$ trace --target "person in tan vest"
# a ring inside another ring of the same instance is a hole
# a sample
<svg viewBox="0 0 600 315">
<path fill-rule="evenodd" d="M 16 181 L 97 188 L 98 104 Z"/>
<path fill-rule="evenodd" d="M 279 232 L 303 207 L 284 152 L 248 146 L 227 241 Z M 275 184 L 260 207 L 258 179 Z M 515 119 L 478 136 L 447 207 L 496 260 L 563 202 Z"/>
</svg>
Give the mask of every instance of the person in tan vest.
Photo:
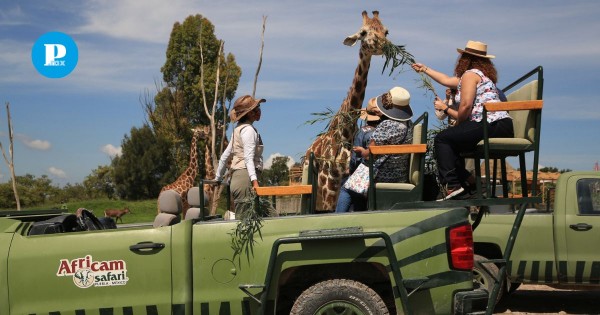
<svg viewBox="0 0 600 315">
<path fill-rule="evenodd" d="M 239 214 L 241 210 L 240 205 L 252 198 L 252 193 L 254 188 L 259 187 L 258 177 L 263 168 L 263 143 L 259 133 L 253 125 L 254 121 L 259 121 L 261 117 L 261 111 L 260 104 L 267 101 L 264 99 L 256 99 L 249 95 L 245 95 L 240 97 L 235 101 L 233 109 L 230 113 L 231 122 L 237 122 L 232 135 L 231 140 L 222 155 L 219 161 L 219 165 L 216 172 L 216 180 L 221 181 L 225 172 L 228 161 L 231 157 L 231 180 L 230 184 L 231 192 L 234 201 L 236 212 Z"/>
</svg>

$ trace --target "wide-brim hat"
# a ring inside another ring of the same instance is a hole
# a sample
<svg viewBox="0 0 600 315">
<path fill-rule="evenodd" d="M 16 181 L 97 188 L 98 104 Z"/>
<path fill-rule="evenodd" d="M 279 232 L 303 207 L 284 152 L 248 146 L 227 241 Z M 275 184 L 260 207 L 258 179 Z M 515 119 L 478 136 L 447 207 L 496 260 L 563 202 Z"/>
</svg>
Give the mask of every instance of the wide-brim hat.
<svg viewBox="0 0 600 315">
<path fill-rule="evenodd" d="M 401 121 L 406 121 L 411 119 L 413 115 L 412 107 L 411 109 L 410 104 L 410 93 L 405 89 L 401 87 L 394 87 L 388 92 L 378 96 L 376 102 L 378 109 L 387 117 L 394 120 Z"/>
<path fill-rule="evenodd" d="M 244 116 L 253 110 L 261 103 L 267 101 L 264 99 L 256 99 L 249 95 L 245 95 L 240 97 L 235 101 L 233 109 L 230 112 L 230 117 L 231 121 L 235 122 L 240 120 Z"/>
<path fill-rule="evenodd" d="M 484 58 L 492 59 L 496 57 L 495 56 L 490 54 L 487 54 L 487 44 L 486 44 L 482 42 L 469 40 L 466 45 L 464 49 L 457 48 L 458 53 L 465 53 Z"/>
<path fill-rule="evenodd" d="M 361 109 L 360 115 L 360 119 L 364 120 L 368 122 L 381 120 L 381 117 L 377 114 L 379 110 L 378 109 L 375 98 L 373 98 L 368 101 L 367 107 L 363 109 Z"/>
</svg>

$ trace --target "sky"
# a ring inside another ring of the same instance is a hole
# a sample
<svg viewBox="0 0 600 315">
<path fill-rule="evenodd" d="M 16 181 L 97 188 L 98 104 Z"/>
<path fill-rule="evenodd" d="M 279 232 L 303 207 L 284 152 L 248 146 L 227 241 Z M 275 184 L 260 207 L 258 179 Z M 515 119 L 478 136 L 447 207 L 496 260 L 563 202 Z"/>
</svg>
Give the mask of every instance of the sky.
<svg viewBox="0 0 600 315">
<path fill-rule="evenodd" d="M 65 2 L 61 0 L 1 0 L 0 5 L 0 102 L 0 139 L 6 156 L 10 159 L 6 104 L 10 104 L 11 120 L 15 138 L 13 154 L 16 175 L 49 176 L 54 184 L 80 183 L 99 166 L 109 164 L 132 127 L 140 127 L 147 121 L 140 101 L 146 95 L 154 95 L 162 79 L 160 70 L 166 59 L 165 54 L 173 24 L 198 13 L 214 23 L 216 36 L 224 42 L 225 53 L 233 53 L 243 72 L 236 96 L 251 94 L 259 58 L 263 17 L 266 17 L 263 58 L 255 95 L 268 100 L 262 107 L 262 119 L 255 123 L 265 143 L 265 158 L 283 154 L 298 162 L 325 124 L 310 125 L 306 122 L 316 118 L 312 113 L 338 109 L 349 89 L 358 61 L 358 45 L 351 47 L 343 45 L 344 38 L 358 31 L 361 25 L 361 12 L 378 10 L 383 23 L 389 30 L 388 40 L 405 47 L 418 62 L 451 75 L 458 55 L 455 48 L 463 48 L 469 39 L 486 42 L 499 74 L 498 86 L 502 88 L 537 66 L 543 66 L 545 82 L 540 164 L 560 169 L 591 170 L 600 158 L 600 114 L 597 94 L 600 75 L 600 4 L 596 1 L 559 1 L 551 0 L 513 1 L 452 0 L 444 1 L 351 1 L 299 1 L 277 0 L 254 1 L 132 0 L 86 0 Z M 71 36 L 78 48 L 78 64 L 65 78 L 49 78 L 38 73 L 31 60 L 32 48 L 37 39 L 48 32 L 61 32 Z M 430 111 L 430 128 L 436 125 L 431 96 L 418 86 L 418 76 L 411 70 L 382 73 L 384 58 L 374 55 L 369 74 L 366 99 L 381 94 L 395 86 L 405 87 L 411 94 L 411 105 L 416 115 Z M 10 179 L 10 172 L 4 160 L 0 164 L 0 183 Z M 436 91 L 445 91 L 443 87 L 436 85 Z"/>
</svg>

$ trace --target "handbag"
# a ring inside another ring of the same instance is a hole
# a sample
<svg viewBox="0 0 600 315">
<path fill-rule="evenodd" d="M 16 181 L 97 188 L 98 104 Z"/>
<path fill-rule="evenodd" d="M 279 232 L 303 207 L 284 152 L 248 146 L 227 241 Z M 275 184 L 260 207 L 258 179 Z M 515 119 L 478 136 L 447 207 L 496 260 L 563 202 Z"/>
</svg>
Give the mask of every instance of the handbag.
<svg viewBox="0 0 600 315">
<path fill-rule="evenodd" d="M 352 174 L 348 177 L 347 181 L 343 185 L 344 188 L 366 196 L 368 191 L 369 185 L 369 167 L 363 163 L 361 163 Z"/>
</svg>

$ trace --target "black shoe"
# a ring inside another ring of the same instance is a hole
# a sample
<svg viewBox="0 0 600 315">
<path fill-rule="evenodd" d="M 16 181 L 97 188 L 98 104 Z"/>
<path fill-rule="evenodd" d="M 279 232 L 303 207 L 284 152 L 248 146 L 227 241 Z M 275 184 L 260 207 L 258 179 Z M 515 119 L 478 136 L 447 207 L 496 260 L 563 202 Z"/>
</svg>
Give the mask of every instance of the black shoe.
<svg viewBox="0 0 600 315">
<path fill-rule="evenodd" d="M 472 195 L 471 199 L 472 198 L 476 198 L 477 196 L 477 187 L 475 183 L 471 184 L 467 183 L 466 189 L 470 195 Z M 487 191 L 485 186 L 482 183 L 481 188 L 482 192 L 481 190 L 482 197 L 485 197 Z"/>
</svg>

